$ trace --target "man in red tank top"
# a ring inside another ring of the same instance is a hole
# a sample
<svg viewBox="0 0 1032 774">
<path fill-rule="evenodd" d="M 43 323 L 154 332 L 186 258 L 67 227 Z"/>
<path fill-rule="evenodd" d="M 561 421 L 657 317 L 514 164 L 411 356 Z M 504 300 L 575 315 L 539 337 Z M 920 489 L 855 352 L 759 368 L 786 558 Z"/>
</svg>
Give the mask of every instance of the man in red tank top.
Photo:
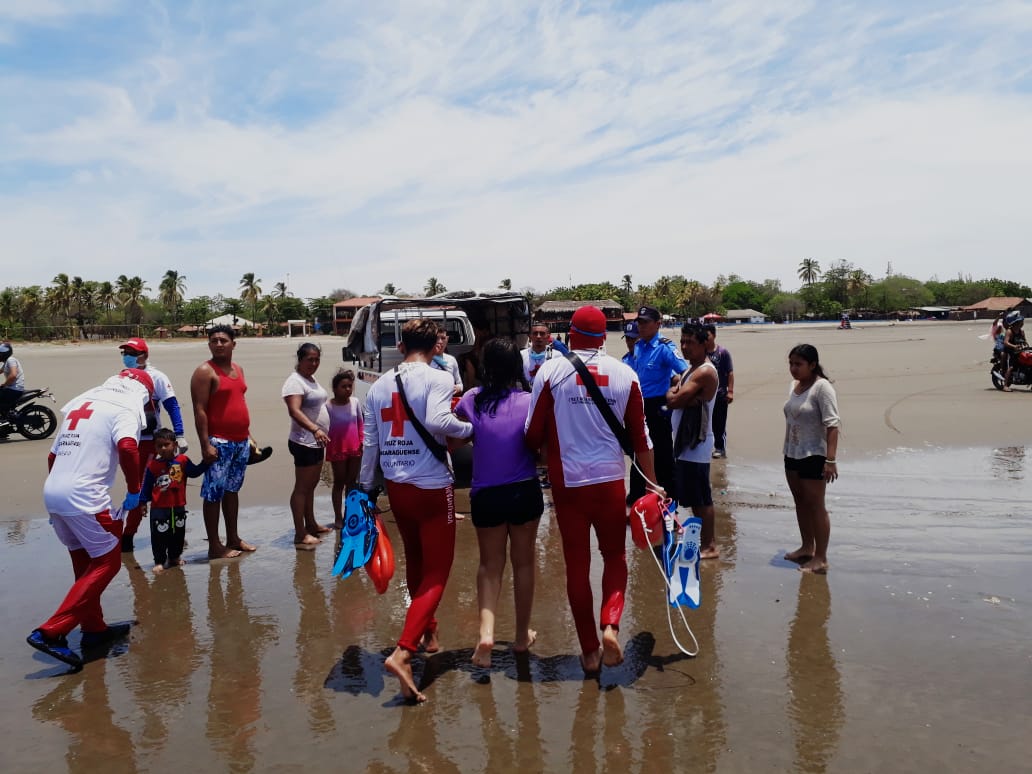
<svg viewBox="0 0 1032 774">
<path fill-rule="evenodd" d="M 242 551 L 255 551 L 256 547 L 241 540 L 238 531 L 239 490 L 242 486 L 251 444 L 249 429 L 249 413 L 244 395 L 247 388 L 243 370 L 232 361 L 235 344 L 235 332 L 230 326 L 222 325 L 210 328 L 208 343 L 212 358 L 196 368 L 191 380 L 191 392 L 196 430 L 205 462 L 210 464 L 201 487 L 204 521 L 208 539 L 210 559 L 239 557 Z M 226 542 L 222 543 L 219 533 L 219 519 L 220 509 L 226 524 Z"/>
</svg>

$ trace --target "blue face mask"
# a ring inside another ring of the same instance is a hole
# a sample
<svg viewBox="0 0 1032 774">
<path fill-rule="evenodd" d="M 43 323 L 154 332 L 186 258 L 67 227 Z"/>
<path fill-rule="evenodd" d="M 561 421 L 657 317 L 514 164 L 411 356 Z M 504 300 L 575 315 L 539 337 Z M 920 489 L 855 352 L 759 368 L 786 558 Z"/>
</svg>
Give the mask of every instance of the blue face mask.
<svg viewBox="0 0 1032 774">
<path fill-rule="evenodd" d="M 122 360 L 125 368 L 138 368 L 137 360 L 139 356 L 122 353 Z"/>
</svg>

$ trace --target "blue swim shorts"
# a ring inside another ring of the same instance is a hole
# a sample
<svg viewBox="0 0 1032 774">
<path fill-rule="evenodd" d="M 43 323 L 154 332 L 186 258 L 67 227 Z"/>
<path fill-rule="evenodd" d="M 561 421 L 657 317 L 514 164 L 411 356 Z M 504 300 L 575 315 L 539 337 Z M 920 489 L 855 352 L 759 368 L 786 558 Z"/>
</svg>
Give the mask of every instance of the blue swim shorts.
<svg viewBox="0 0 1032 774">
<path fill-rule="evenodd" d="M 218 457 L 204 473 L 201 489 L 202 499 L 208 502 L 220 502 L 226 492 L 238 492 L 242 486 L 250 452 L 250 441 L 233 441 L 212 437 L 210 441 L 218 453 Z"/>
</svg>

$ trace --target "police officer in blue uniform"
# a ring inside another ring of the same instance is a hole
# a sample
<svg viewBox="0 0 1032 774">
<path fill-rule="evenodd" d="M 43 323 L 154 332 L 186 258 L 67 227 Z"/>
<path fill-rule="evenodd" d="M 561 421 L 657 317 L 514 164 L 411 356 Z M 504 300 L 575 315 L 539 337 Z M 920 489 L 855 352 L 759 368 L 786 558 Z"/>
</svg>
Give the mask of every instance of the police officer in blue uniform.
<svg viewBox="0 0 1032 774">
<path fill-rule="evenodd" d="M 638 376 L 644 401 L 645 415 L 653 445 L 657 483 L 668 492 L 676 491 L 674 485 L 674 467 L 672 429 L 665 396 L 673 378 L 688 370 L 688 365 L 681 355 L 677 345 L 669 339 L 659 335 L 661 316 L 657 308 L 641 306 L 636 321 L 639 337 L 634 349 L 632 365 Z M 644 481 L 636 469 L 632 467 L 628 498 L 629 504 L 645 494 Z"/>
</svg>

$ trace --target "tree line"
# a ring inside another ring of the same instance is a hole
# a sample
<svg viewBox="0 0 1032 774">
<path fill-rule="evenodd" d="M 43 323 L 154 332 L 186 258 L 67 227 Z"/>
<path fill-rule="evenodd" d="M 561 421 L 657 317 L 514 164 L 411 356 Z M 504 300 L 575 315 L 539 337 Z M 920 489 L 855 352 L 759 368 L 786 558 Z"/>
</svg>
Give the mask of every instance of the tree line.
<svg viewBox="0 0 1032 774">
<path fill-rule="evenodd" d="M 975 280 L 969 275 L 943 281 L 933 278 L 923 282 L 892 271 L 891 263 L 879 280 L 849 261 L 836 260 L 823 269 L 818 259 L 803 259 L 796 270 L 802 285 L 792 292 L 783 289 L 779 280 L 751 281 L 734 274 L 720 276 L 710 285 L 679 275 L 663 275 L 651 284 L 634 284 L 631 274 L 623 274 L 618 284 L 609 281 L 556 287 L 541 293 L 530 287 L 520 290 L 534 306 L 548 300 L 615 300 L 628 311 L 643 305 L 656 306 L 662 313 L 683 317 L 698 317 L 711 312 L 723 314 L 730 309 L 754 309 L 777 321 L 805 318 L 836 319 L 844 310 L 878 317 L 921 306 L 965 306 L 992 296 L 1032 297 L 1032 289 L 1019 282 L 994 278 Z M 185 326 L 198 326 L 225 313 L 266 327 L 279 325 L 289 319 L 309 319 L 326 332 L 332 330 L 334 302 L 357 295 L 348 289 L 338 289 L 318 298 L 300 299 L 291 294 L 284 282 L 275 282 L 270 293 L 263 292 L 262 281 L 253 271 L 243 274 L 234 294 L 187 297 L 187 277 L 176 270 L 167 270 L 152 297 L 150 285 L 139 276 L 120 275 L 115 281 L 93 281 L 59 272 L 47 286 L 8 287 L 0 291 L 0 338 L 11 339 L 88 338 L 92 336 L 121 335 L 128 329 L 146 331 L 163 325 L 173 331 Z M 448 289 L 435 277 L 430 277 L 418 292 L 410 293 L 389 282 L 378 293 L 382 295 L 408 296 L 444 294 Z M 513 290 L 512 279 L 502 279 L 497 286 L 502 290 Z"/>
</svg>

